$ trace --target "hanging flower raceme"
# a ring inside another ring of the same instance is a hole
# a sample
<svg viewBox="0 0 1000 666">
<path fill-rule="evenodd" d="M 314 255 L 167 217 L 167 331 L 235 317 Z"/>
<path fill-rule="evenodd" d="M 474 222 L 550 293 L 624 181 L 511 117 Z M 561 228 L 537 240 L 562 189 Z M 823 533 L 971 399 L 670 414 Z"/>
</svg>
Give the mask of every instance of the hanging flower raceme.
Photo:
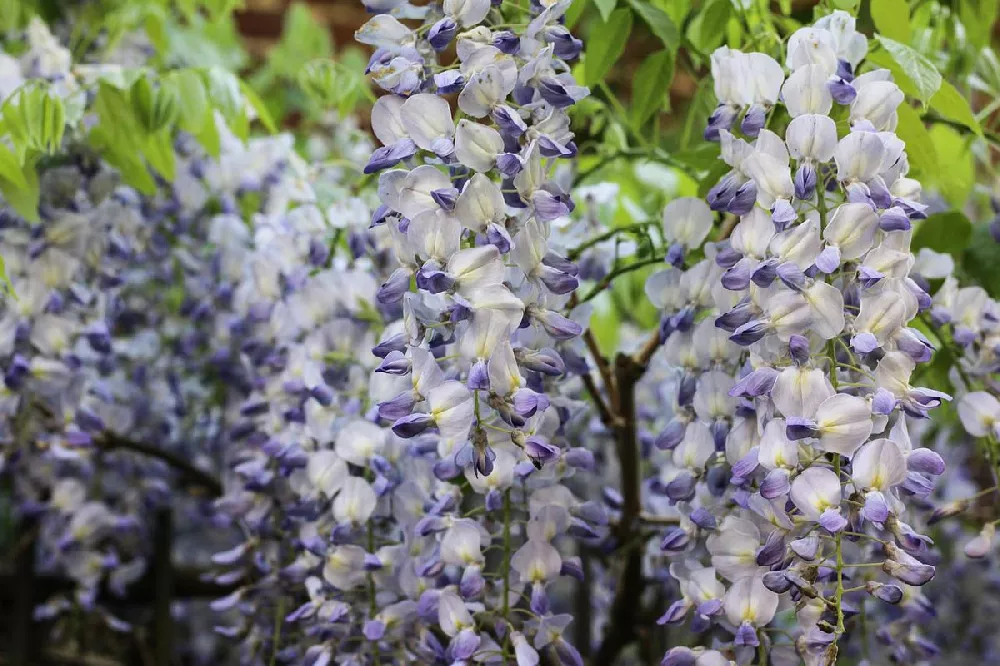
<svg viewBox="0 0 1000 666">
<path fill-rule="evenodd" d="M 737 656 L 745 645 L 781 654 L 761 628 L 771 625 L 795 635 L 798 658 L 808 663 L 828 663 L 868 594 L 881 602 L 899 603 L 902 587 L 922 585 L 934 575 L 932 543 L 908 524 L 907 497 L 928 495 L 945 467 L 939 455 L 911 445 L 906 419 L 922 419 L 950 396 L 910 383 L 916 366 L 929 360 L 933 348 L 912 322 L 933 306 L 909 248 L 912 227 L 923 217 L 919 184 L 909 178 L 905 146 L 893 133 L 903 95 L 887 70 L 859 71 L 868 45 L 848 14 L 838 11 L 789 38 L 785 69 L 766 56 L 720 48 L 711 58 L 719 105 L 705 134 L 721 142 L 721 157 L 732 169 L 708 194 L 709 208 L 738 217 L 727 242 L 704 245 L 705 260 L 685 270 L 683 261 L 649 279 L 646 293 L 664 312 L 665 356 L 680 375 L 674 395 L 678 412 L 656 439 L 657 446 L 672 450 L 648 488 L 677 506 L 671 510 L 650 496 L 647 506 L 678 515 L 679 526 L 667 529 L 660 549 L 669 557 L 687 557 L 684 568 L 670 567 L 684 594 L 660 622 L 681 622 L 695 606 L 695 628 L 717 623 L 732 633 Z M 665 212 L 667 240 L 687 250 L 702 243 L 712 223 L 712 214 L 686 201 L 674 201 Z M 959 408 L 969 430 L 982 434 L 993 427 L 991 395 L 970 393 Z M 913 625 L 909 635 L 893 634 L 902 654 L 924 639 Z M 782 103 L 790 119 L 780 128 L 769 109 Z M 699 576 L 701 593 L 689 592 L 690 571 L 710 572 Z M 970 330 L 983 330 L 981 314 L 965 315 Z M 710 601 L 719 596 L 716 585 L 725 585 L 721 614 Z M 881 567 L 853 569 L 853 565 L 875 562 Z M 732 129 L 741 110 L 740 137 Z M 798 623 L 783 611 L 795 608 Z M 949 319 L 942 301 L 939 318 Z M 834 118 L 848 118 L 845 130 Z"/>
<path fill-rule="evenodd" d="M 116 597 L 130 597 L 132 585 L 148 574 L 152 547 L 163 548 L 153 515 L 171 511 L 176 534 L 211 534 L 213 539 L 178 539 L 180 545 L 160 552 L 184 567 L 213 562 L 209 577 L 227 594 L 212 602 L 213 618 L 184 601 L 176 604 L 192 643 L 210 647 L 223 638 L 212 632 L 241 636 L 244 656 L 269 649 L 275 608 L 309 592 L 312 612 L 329 621 L 344 609 L 313 582 L 301 587 L 307 570 L 291 568 L 295 547 L 278 545 L 296 528 L 304 550 L 325 554 L 327 544 L 301 516 L 309 513 L 288 484 L 292 476 L 344 531 L 355 529 L 375 512 L 381 477 L 362 478 L 351 465 L 371 465 L 393 479 L 383 430 L 372 424 L 338 453 L 332 449 L 337 421 L 358 413 L 357 386 L 369 373 L 345 363 L 375 342 L 370 322 L 380 257 L 366 228 L 348 229 L 343 237 L 359 270 L 330 255 L 342 210 L 372 207 L 349 193 L 353 170 L 306 167 L 288 135 L 243 141 L 213 114 L 219 154 L 212 156 L 183 132 L 167 144 L 176 173 L 172 183 L 150 180 L 152 192 L 127 187 L 120 172 L 67 142 L 54 165 L 41 165 L 41 219 L 32 224 L 5 206 L 0 248 L 17 297 L 0 304 L 0 360 L 4 369 L 2 449 L 5 470 L 17 480 L 11 496 L 20 517 L 37 520 L 41 573 L 71 578 L 76 587 L 39 601 L 35 616 L 51 620 L 59 633 L 95 617 L 116 631 L 129 631 L 129 623 L 107 611 Z M 70 68 L 69 53 L 41 23 L 32 24 L 23 75 L 60 79 L 59 94 L 73 95 L 87 76 L 121 76 L 119 69 Z M 347 118 L 328 128 L 328 146 L 345 157 L 370 143 Z"/>
<path fill-rule="evenodd" d="M 387 428 L 404 453 L 396 482 L 385 488 L 366 528 L 375 541 L 356 541 L 374 558 L 373 545 L 387 538 L 410 555 L 378 571 L 386 582 L 371 593 L 370 614 L 404 601 L 415 605 L 406 634 L 364 634 L 366 641 L 349 649 L 367 657 L 411 648 L 412 636 L 421 636 L 420 656 L 425 660 L 539 662 L 541 650 L 568 664 L 580 658 L 562 632 L 571 618 L 552 611 L 549 585 L 579 567 L 562 544 L 572 532 L 595 535 L 606 528 L 607 516 L 576 497 L 562 481 L 594 460 L 569 446 L 567 427 L 579 404 L 562 396 L 555 380 L 566 373 L 561 348 L 583 331 L 580 325 L 564 313 L 581 276 L 552 237 L 552 224 L 575 210 L 570 195 L 549 176 L 553 163 L 576 154 L 566 110 L 589 93 L 574 81 L 567 62 L 578 57 L 580 46 L 561 23 L 569 3 L 563 0 L 534 8 L 521 25 L 487 0 L 445 2 L 418 8 L 395 3 L 391 12 L 379 13 L 357 32 L 358 41 L 377 47 L 368 67 L 375 83 L 385 91 L 372 110 L 372 127 L 383 146 L 375 151 L 365 170 L 378 175 L 381 206 L 372 221 L 394 252 L 398 267 L 375 293 L 381 309 L 402 314 L 372 349 L 379 359 L 369 385 L 371 427 Z M 446 96 L 457 93 L 457 115 Z M 345 646 L 358 634 L 344 629 Z M 351 506 L 365 508 L 362 495 Z M 456 59 L 446 59 L 453 42 Z"/>
</svg>

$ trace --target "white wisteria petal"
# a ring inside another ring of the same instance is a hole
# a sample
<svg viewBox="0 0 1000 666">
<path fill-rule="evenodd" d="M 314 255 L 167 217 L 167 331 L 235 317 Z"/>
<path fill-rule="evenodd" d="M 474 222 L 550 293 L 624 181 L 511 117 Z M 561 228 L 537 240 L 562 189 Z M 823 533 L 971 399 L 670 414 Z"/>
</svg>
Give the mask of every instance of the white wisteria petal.
<svg viewBox="0 0 1000 666">
<path fill-rule="evenodd" d="M 476 25 L 482 22 L 486 17 L 491 7 L 490 0 L 444 0 L 443 10 L 446 15 L 452 17 L 463 27 L 468 27 Z"/>
<path fill-rule="evenodd" d="M 400 108 L 399 113 L 400 120 L 408 135 L 420 149 L 434 151 L 438 145 L 436 141 L 440 139 L 451 140 L 455 132 L 455 125 L 452 119 L 451 110 L 446 100 L 437 95 L 424 93 L 420 93 L 412 96 L 405 101 Z"/>
<path fill-rule="evenodd" d="M 864 203 L 846 203 L 836 209 L 823 232 L 823 236 L 827 243 L 838 246 L 842 259 L 856 259 L 864 255 L 872 246 L 879 221 L 878 216 L 870 206 Z"/>
<path fill-rule="evenodd" d="M 907 468 L 905 458 L 898 444 L 890 439 L 880 438 L 865 443 L 856 453 L 852 459 L 852 480 L 859 489 L 886 492 L 907 479 Z"/>
<path fill-rule="evenodd" d="M 812 418 L 821 403 L 836 394 L 824 370 L 819 369 L 790 366 L 780 372 L 771 393 L 771 397 L 780 413 L 786 417 Z"/>
<path fill-rule="evenodd" d="M 498 224 L 503 223 L 506 218 L 506 205 L 499 187 L 488 177 L 478 172 L 466 183 L 456 202 L 454 214 L 465 228 L 481 233 L 485 231 L 487 226 L 494 223 Z"/>
<path fill-rule="evenodd" d="M 984 391 L 967 393 L 958 403 L 958 413 L 963 426 L 968 433 L 976 437 L 997 436 L 997 426 L 1000 421 L 1000 402 L 992 395 Z"/>
<path fill-rule="evenodd" d="M 809 64 L 794 71 L 785 82 L 782 88 L 782 97 L 788 111 L 793 119 L 806 114 L 812 114 L 824 115 L 829 113 L 832 107 L 833 101 L 828 85 L 830 76 L 825 66 L 816 64 Z"/>
<path fill-rule="evenodd" d="M 859 182 L 867 182 L 876 176 L 883 161 L 885 150 L 884 143 L 877 134 L 872 132 L 857 131 L 850 133 L 839 142 L 834 156 L 838 171 L 838 179 L 844 182 L 854 181 Z"/>
<path fill-rule="evenodd" d="M 866 441 L 873 429 L 871 409 L 866 399 L 846 394 L 837 394 L 824 401 L 816 411 L 815 419 L 819 435 L 817 448 L 823 451 L 850 456 Z"/>
<path fill-rule="evenodd" d="M 798 161 L 804 159 L 817 163 L 824 163 L 833 158 L 838 142 L 835 122 L 828 116 L 809 113 L 795 118 L 790 122 L 786 130 L 786 140 L 790 156 Z"/>
<path fill-rule="evenodd" d="M 422 213 L 441 211 L 440 206 L 431 194 L 435 190 L 451 188 L 451 182 L 447 175 L 432 165 L 422 165 L 407 173 L 398 188 L 398 211 L 412 220 Z"/>
<path fill-rule="evenodd" d="M 489 172 L 495 165 L 497 155 L 503 151 L 503 139 L 495 129 L 463 118 L 458 124 L 455 139 L 455 156 L 460 163 L 480 173 Z"/>
<path fill-rule="evenodd" d="M 371 114 L 372 129 L 379 141 L 388 146 L 403 138 L 407 138 L 408 134 L 401 117 L 401 110 L 406 99 L 400 96 L 389 94 L 379 98 L 373 106 Z"/>
<path fill-rule="evenodd" d="M 804 470 L 792 481 L 789 497 L 793 503 L 808 520 L 818 521 L 823 512 L 830 508 L 839 509 L 842 496 L 841 484 L 835 472 L 825 467 L 812 466 Z"/>
<path fill-rule="evenodd" d="M 662 217 L 665 238 L 669 242 L 676 242 L 688 248 L 700 246 L 712 229 L 715 217 L 708 205 L 702 198 L 694 197 L 682 197 L 672 201 L 665 206 Z"/>
<path fill-rule="evenodd" d="M 802 292 L 809 305 L 812 317 L 812 330 L 822 338 L 828 340 L 835 338 L 842 332 L 845 326 L 844 300 L 841 291 L 835 287 L 824 282 L 816 281 L 808 288 Z"/>
</svg>

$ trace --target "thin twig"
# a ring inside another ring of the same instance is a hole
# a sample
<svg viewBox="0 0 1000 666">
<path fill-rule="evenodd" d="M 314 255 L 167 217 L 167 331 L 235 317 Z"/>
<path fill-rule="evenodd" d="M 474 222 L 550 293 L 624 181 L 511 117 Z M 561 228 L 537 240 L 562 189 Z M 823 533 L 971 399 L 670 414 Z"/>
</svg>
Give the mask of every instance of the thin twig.
<svg viewBox="0 0 1000 666">
<path fill-rule="evenodd" d="M 657 329 L 635 355 L 633 359 L 636 365 L 640 366 L 645 371 L 653 355 L 663 342 Z"/>
<path fill-rule="evenodd" d="M 669 516 L 658 516 L 647 514 L 641 514 L 640 519 L 644 524 L 665 526 L 672 525 L 678 525 L 680 521 L 679 517 Z"/>
<path fill-rule="evenodd" d="M 161 448 L 132 440 L 113 432 L 107 431 L 97 440 L 97 444 L 106 449 L 119 449 L 141 454 L 153 458 L 159 459 L 175 470 L 193 484 L 202 488 L 207 491 L 214 497 L 222 496 L 224 490 L 221 481 L 209 473 L 195 466 L 179 455 Z"/>
<path fill-rule="evenodd" d="M 613 396 L 615 392 L 614 380 L 611 374 L 611 370 L 607 360 L 602 353 L 591 329 L 587 328 L 582 335 L 585 344 L 591 354 L 601 376 L 608 394 Z"/>
<path fill-rule="evenodd" d="M 642 222 L 623 226 L 615 227 L 603 233 L 591 238 L 572 249 L 568 252 L 567 256 L 571 261 L 575 261 L 587 250 L 620 233 L 634 233 L 653 225 L 653 222 Z"/>
<path fill-rule="evenodd" d="M 615 424 L 615 419 L 592 377 L 587 373 L 583 373 L 581 378 L 587 391 L 597 407 L 601 421 L 607 428 L 613 428 Z"/>
<path fill-rule="evenodd" d="M 611 271 L 606 275 L 583 297 L 576 302 L 579 304 L 583 304 L 593 299 L 610 286 L 613 280 L 620 276 L 664 261 L 664 257 L 660 256 L 640 260 L 617 268 Z"/>
</svg>

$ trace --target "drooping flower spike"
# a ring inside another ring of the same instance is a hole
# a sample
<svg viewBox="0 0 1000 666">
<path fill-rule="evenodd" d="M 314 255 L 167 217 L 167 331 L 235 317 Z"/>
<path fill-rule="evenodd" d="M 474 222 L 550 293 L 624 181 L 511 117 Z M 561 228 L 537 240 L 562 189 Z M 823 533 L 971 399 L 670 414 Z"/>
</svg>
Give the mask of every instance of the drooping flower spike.
<svg viewBox="0 0 1000 666">
<path fill-rule="evenodd" d="M 793 633 L 797 655 L 807 663 L 829 663 L 849 628 L 854 611 L 867 597 L 898 604 L 900 586 L 922 585 L 934 575 L 929 539 L 909 526 L 908 497 L 927 495 L 944 469 L 940 456 L 911 445 L 906 420 L 924 418 L 950 396 L 910 383 L 916 365 L 930 360 L 933 348 L 912 324 L 932 304 L 909 248 L 913 225 L 923 218 L 919 184 L 909 178 L 905 146 L 893 133 L 903 95 L 887 70 L 862 71 L 867 42 L 848 14 L 838 11 L 789 37 L 784 68 L 766 56 L 719 48 L 711 60 L 719 106 L 709 120 L 705 138 L 720 141 L 721 157 L 731 169 L 707 195 L 708 208 L 739 217 L 726 242 L 704 245 L 705 261 L 688 267 L 682 261 L 650 278 L 646 292 L 664 311 L 665 356 L 680 375 L 674 394 L 676 410 L 671 420 L 657 419 L 663 429 L 655 443 L 674 453 L 652 455 L 659 468 L 649 486 L 648 510 L 679 514 L 679 527 L 668 528 L 661 545 L 666 558 L 686 557 L 684 572 L 710 561 L 713 571 L 703 589 L 725 584 L 725 614 L 700 611 L 692 621 L 697 630 L 714 623 L 732 633 L 734 645 L 772 650 L 764 627 L 771 623 Z M 666 239 L 688 250 L 704 240 L 713 216 L 693 216 L 694 204 L 670 203 Z M 989 399 L 970 396 L 959 409 L 976 433 L 991 428 Z M 692 602 L 675 602 L 662 621 L 682 622 Z M 774 105 L 783 105 L 790 119 L 784 128 L 772 126 Z M 797 610 L 798 623 L 789 628 L 778 608 Z M 849 117 L 848 130 L 839 130 L 831 114 Z M 912 625 L 901 650 L 921 639 Z M 853 563 L 882 562 L 881 568 L 851 569 Z M 686 576 L 674 564 L 670 572 L 684 587 Z M 693 310 L 693 327 L 676 314 Z"/>
</svg>

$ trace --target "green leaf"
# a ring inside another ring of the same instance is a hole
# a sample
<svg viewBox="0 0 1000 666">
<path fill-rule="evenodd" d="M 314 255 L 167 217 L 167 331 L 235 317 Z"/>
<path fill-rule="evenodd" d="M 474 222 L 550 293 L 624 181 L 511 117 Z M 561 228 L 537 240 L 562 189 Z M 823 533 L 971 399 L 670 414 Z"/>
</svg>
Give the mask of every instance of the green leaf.
<svg viewBox="0 0 1000 666">
<path fill-rule="evenodd" d="M 712 83 L 709 77 L 705 77 L 699 84 L 689 105 L 679 143 L 681 150 L 693 149 L 703 141 L 702 135 L 709 116 L 717 104 Z"/>
<path fill-rule="evenodd" d="M 59 96 L 51 94 L 46 83 L 29 82 L 16 90 L 3 104 L 3 121 L 14 142 L 17 154 L 22 155 L 27 150 L 52 154 L 60 147 L 65 126 L 65 110 L 62 100 Z"/>
<path fill-rule="evenodd" d="M 720 158 L 720 147 L 719 143 L 713 142 L 704 142 L 690 150 L 686 150 L 673 153 L 673 157 L 678 161 L 689 166 L 695 171 L 703 171 L 712 170 L 721 165 L 727 166 Z"/>
<path fill-rule="evenodd" d="M 212 21 L 219 20 L 234 10 L 238 4 L 242 4 L 241 0 L 202 0 L 202 3 L 209 17 Z"/>
<path fill-rule="evenodd" d="M 617 0 L 593 0 L 603 21 L 607 22 L 610 16 L 617 6 Z"/>
<path fill-rule="evenodd" d="M 102 81 L 99 86 L 93 107 L 99 118 L 99 125 L 94 130 L 100 130 L 98 138 L 107 144 L 109 149 L 125 152 L 133 151 L 146 132 L 133 112 L 128 91 L 120 89 L 108 83 Z"/>
<path fill-rule="evenodd" d="M 614 64 L 621 56 L 632 28 L 633 20 L 632 10 L 626 8 L 620 8 L 613 11 L 606 24 L 595 28 L 600 31 L 600 38 L 592 38 L 588 41 L 585 53 L 585 81 L 588 86 L 592 86 L 602 82 Z"/>
<path fill-rule="evenodd" d="M 180 106 L 180 113 L 179 124 L 181 128 L 195 135 L 199 133 L 206 118 L 206 111 L 209 107 L 205 84 L 197 72 L 189 69 L 184 69 L 172 73 L 168 76 L 176 88 L 180 98 L 183 102 Z"/>
<path fill-rule="evenodd" d="M 243 111 L 243 100 L 240 89 L 240 82 L 233 73 L 218 67 L 212 67 L 206 70 L 202 70 L 208 93 L 209 99 L 229 122 Z"/>
<path fill-rule="evenodd" d="M 129 97 L 129 91 L 120 89 L 109 83 L 101 81 L 93 107 L 99 119 L 98 124 L 92 128 L 88 137 L 90 143 L 102 156 L 107 162 L 118 169 L 123 181 L 144 194 L 151 195 L 156 192 L 156 184 L 140 154 L 147 150 L 146 143 L 150 135 L 136 116 Z"/>
<path fill-rule="evenodd" d="M 959 0 L 959 17 L 970 42 L 979 50 L 989 46 L 994 24 L 996 21 L 999 7 L 996 0 Z"/>
<path fill-rule="evenodd" d="M 691 21 L 686 33 L 688 39 L 696 50 L 704 54 L 708 54 L 721 44 L 725 34 L 726 26 L 732 11 L 732 6 L 729 0 L 709 0 L 699 14 Z"/>
<path fill-rule="evenodd" d="M 172 139 L 168 130 L 162 130 L 154 134 L 149 135 L 144 142 L 143 154 L 152 168 L 168 181 L 172 182 L 176 175 L 176 166 Z"/>
<path fill-rule="evenodd" d="M 641 126 L 658 111 L 664 107 L 664 100 L 669 108 L 669 88 L 673 75 L 674 60 L 672 52 L 665 50 L 661 50 L 647 57 L 636 71 L 632 91 L 632 103 L 631 108 L 632 124 L 637 127 Z"/>
<path fill-rule="evenodd" d="M 964 253 L 961 265 L 968 274 L 994 298 L 1000 298 L 1000 244 L 995 241 L 990 232 L 988 224 L 977 224 L 974 229 L 971 241 Z"/>
<path fill-rule="evenodd" d="M 979 137 L 983 137 L 982 128 L 973 113 L 968 101 L 961 94 L 949 81 L 943 81 L 940 88 L 930 100 L 929 104 L 931 108 L 950 120 L 957 122 L 973 130 Z"/>
<path fill-rule="evenodd" d="M 907 0 L 871 0 L 870 9 L 871 16 L 879 33 L 898 42 L 906 44 L 911 41 L 910 14 Z"/>
<path fill-rule="evenodd" d="M 687 16 L 691 9 L 691 0 L 651 0 L 654 5 L 668 14 L 675 26 L 679 26 L 683 25 Z"/>
<path fill-rule="evenodd" d="M 934 145 L 937 162 L 936 168 L 937 182 L 943 196 L 957 208 L 963 205 L 971 192 L 975 181 L 975 166 L 973 156 L 968 144 L 974 139 L 971 135 L 966 136 L 951 127 L 939 124 L 930 128 L 929 133 Z"/>
<path fill-rule="evenodd" d="M 150 6 L 144 22 L 144 28 L 145 32 L 156 52 L 160 54 L 167 53 L 169 46 L 169 41 L 166 32 L 165 24 L 166 20 L 165 11 L 160 7 Z"/>
<path fill-rule="evenodd" d="M 572 30 L 575 26 L 584 12 L 589 0 L 573 0 L 565 15 L 566 21 L 566 27 Z"/>
<path fill-rule="evenodd" d="M 904 103 L 897 110 L 899 120 L 896 130 L 897 136 L 905 142 L 906 151 L 913 175 L 917 176 L 926 182 L 935 182 L 938 169 L 938 159 L 933 141 L 916 111 Z"/>
<path fill-rule="evenodd" d="M 0 177 L 11 183 L 12 186 L 19 189 L 28 189 L 28 184 L 24 176 L 20 162 L 16 156 L 4 145 L 0 143 Z"/>
<path fill-rule="evenodd" d="M 929 60 L 912 48 L 906 45 L 882 35 L 876 35 L 877 40 L 896 67 L 888 66 L 892 71 L 897 83 L 906 93 L 916 97 L 925 102 L 931 99 L 941 86 L 942 80 L 941 74 Z M 910 82 L 909 91 L 904 82 Z M 876 62 L 880 60 L 876 54 Z"/>
<path fill-rule="evenodd" d="M 284 24 L 281 39 L 268 55 L 266 67 L 267 73 L 266 79 L 275 77 L 283 79 L 294 79 L 299 70 L 305 63 L 315 59 L 332 57 L 334 52 L 330 32 L 319 22 L 307 4 L 296 1 L 284 15 Z"/>
<path fill-rule="evenodd" d="M 157 193 L 157 186 L 144 161 L 136 156 L 123 155 L 119 153 L 105 154 L 105 159 L 118 169 L 124 182 L 143 194 L 151 197 Z"/>
<path fill-rule="evenodd" d="M 229 128 L 235 136 L 245 143 L 249 140 L 250 132 L 250 124 L 248 115 L 245 111 L 241 111 L 238 115 L 228 121 Z"/>
<path fill-rule="evenodd" d="M 612 350 L 617 349 L 620 336 L 621 324 L 614 307 L 604 298 L 599 297 L 596 303 L 589 322 L 589 327 L 594 335 L 600 349 L 605 350 Z"/>
<path fill-rule="evenodd" d="M 340 97 L 339 78 L 337 63 L 330 59 L 322 59 L 308 62 L 299 72 L 297 78 L 298 85 L 321 106 L 327 107 L 335 104 Z"/>
<path fill-rule="evenodd" d="M 659 38 L 666 48 L 675 53 L 680 45 L 680 35 L 676 26 L 669 16 L 663 11 L 647 2 L 639 0 L 630 0 L 630 4 L 638 15 L 649 27 L 652 33 Z"/>
<path fill-rule="evenodd" d="M 180 67 L 203 67 L 220 66 L 233 71 L 240 71 L 245 67 L 249 58 L 231 16 L 223 20 L 209 21 L 199 14 L 195 14 L 184 24 L 174 21 L 168 21 L 167 26 L 169 49 L 164 58 L 167 62 Z"/>
<path fill-rule="evenodd" d="M 40 193 L 39 182 L 34 162 L 30 161 L 22 168 L 23 187 L 17 186 L 5 178 L 0 179 L 0 190 L 6 202 L 23 218 L 34 225 L 40 223 L 40 217 L 38 212 Z"/>
<path fill-rule="evenodd" d="M 215 120 L 214 110 L 206 106 L 204 111 L 204 115 L 200 129 L 194 136 L 204 148 L 208 154 L 214 158 L 218 158 L 221 152 L 221 140 Z"/>
<path fill-rule="evenodd" d="M 240 87 L 244 97 L 257 114 L 257 118 L 266 129 L 272 134 L 277 133 L 277 127 L 270 113 L 258 95 L 246 82 L 241 80 Z"/>
<path fill-rule="evenodd" d="M 912 237 L 911 244 L 911 250 L 916 251 L 923 248 L 929 248 L 935 251 L 950 254 L 959 260 L 967 246 L 973 230 L 972 224 L 965 215 L 958 211 L 950 211 L 934 214 L 918 223 Z"/>
</svg>

